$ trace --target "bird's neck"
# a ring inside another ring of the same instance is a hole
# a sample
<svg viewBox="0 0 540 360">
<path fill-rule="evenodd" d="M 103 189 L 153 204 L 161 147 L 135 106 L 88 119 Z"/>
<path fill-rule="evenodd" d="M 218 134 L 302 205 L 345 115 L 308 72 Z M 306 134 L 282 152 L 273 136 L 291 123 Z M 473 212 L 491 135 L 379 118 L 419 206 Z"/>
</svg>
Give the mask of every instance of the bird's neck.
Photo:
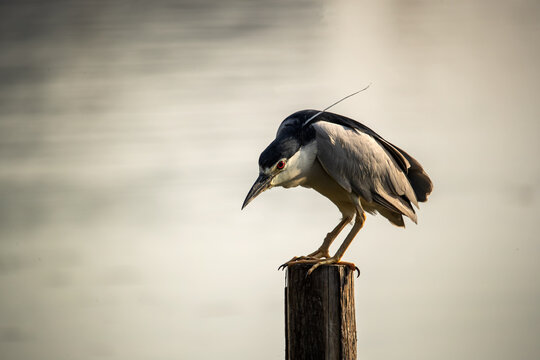
<svg viewBox="0 0 540 360">
<path fill-rule="evenodd" d="M 288 188 L 298 186 L 304 184 L 315 160 L 317 155 L 316 141 L 313 141 L 300 147 L 298 151 L 287 161 L 287 166 L 285 170 L 275 176 L 272 182 L 272 186 L 280 186 Z"/>
</svg>

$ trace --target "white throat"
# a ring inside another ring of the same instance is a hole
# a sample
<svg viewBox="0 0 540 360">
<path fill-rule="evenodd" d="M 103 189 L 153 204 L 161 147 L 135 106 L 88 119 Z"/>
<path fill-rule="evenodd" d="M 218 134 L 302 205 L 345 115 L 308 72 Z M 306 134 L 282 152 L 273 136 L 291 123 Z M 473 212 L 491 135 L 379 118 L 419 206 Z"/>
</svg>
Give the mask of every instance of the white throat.
<svg viewBox="0 0 540 360">
<path fill-rule="evenodd" d="M 282 186 L 286 188 L 302 185 L 306 181 L 306 177 L 308 174 L 317 155 L 316 141 L 312 141 L 312 142 L 302 147 L 287 161 L 286 168 L 272 179 L 271 184 L 273 186 Z"/>
</svg>

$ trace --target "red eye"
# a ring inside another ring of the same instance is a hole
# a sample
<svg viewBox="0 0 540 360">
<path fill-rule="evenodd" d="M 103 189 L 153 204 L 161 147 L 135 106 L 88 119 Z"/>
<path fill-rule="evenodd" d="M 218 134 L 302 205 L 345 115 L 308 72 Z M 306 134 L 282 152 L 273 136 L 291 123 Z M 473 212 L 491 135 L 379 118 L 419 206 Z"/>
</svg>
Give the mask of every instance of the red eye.
<svg viewBox="0 0 540 360">
<path fill-rule="evenodd" d="M 276 168 L 280 170 L 284 168 L 285 166 L 285 161 L 282 160 L 278 162 Z"/>
</svg>

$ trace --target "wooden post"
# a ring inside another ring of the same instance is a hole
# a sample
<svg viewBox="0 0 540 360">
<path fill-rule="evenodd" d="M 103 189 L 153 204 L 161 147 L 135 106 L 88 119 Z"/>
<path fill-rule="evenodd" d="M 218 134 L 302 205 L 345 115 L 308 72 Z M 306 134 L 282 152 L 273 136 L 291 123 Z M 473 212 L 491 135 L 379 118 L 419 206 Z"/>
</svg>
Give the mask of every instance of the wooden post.
<svg viewBox="0 0 540 360">
<path fill-rule="evenodd" d="M 311 264 L 296 264 L 288 267 L 285 291 L 286 360 L 356 360 L 356 331 L 354 301 L 354 271 L 348 266 L 339 264 L 322 266 L 306 277 L 307 272 L 310 268 Z"/>
</svg>

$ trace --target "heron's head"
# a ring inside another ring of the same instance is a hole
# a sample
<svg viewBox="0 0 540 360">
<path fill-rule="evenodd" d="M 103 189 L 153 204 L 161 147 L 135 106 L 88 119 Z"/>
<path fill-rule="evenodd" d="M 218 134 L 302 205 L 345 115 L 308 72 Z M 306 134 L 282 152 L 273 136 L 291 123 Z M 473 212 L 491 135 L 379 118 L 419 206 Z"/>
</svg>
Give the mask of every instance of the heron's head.
<svg viewBox="0 0 540 360">
<path fill-rule="evenodd" d="M 301 128 L 301 124 L 297 119 L 289 118 L 283 122 L 278 131 L 276 138 L 261 154 L 259 158 L 259 175 L 249 192 L 243 204 L 242 209 L 248 205 L 251 201 L 261 193 L 266 190 L 276 186 L 283 186 L 287 187 L 299 185 L 295 181 L 310 167 L 315 157 L 315 146 L 311 146 L 313 142 L 306 143 L 306 139 L 302 137 Z"/>
</svg>

